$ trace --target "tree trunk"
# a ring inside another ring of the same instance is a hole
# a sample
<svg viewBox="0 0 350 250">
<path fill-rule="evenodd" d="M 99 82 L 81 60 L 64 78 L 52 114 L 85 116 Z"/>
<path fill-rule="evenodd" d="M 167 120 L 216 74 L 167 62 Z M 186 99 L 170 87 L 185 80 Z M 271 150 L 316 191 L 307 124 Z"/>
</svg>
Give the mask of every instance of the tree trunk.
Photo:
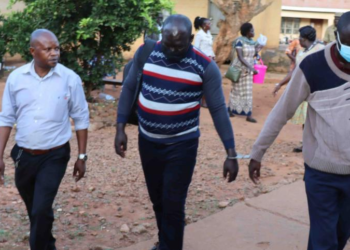
<svg viewBox="0 0 350 250">
<path fill-rule="evenodd" d="M 251 21 L 252 18 L 262 12 L 271 5 L 273 0 L 268 0 L 268 4 L 262 4 L 262 0 L 212 0 L 214 4 L 218 7 L 225 17 L 225 20 L 222 20 L 219 24 L 220 30 L 218 35 L 215 40 L 214 45 L 214 49 L 216 56 L 216 61 L 219 65 L 223 64 L 226 60 L 231 59 L 230 57 L 232 49 L 232 42 L 237 38 L 239 34 L 240 28 L 243 23 Z"/>
</svg>

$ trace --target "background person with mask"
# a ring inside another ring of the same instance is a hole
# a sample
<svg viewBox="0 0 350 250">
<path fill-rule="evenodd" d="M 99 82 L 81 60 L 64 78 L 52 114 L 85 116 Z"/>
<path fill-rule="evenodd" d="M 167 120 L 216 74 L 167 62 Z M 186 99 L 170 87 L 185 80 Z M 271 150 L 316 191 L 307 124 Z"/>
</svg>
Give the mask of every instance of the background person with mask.
<svg viewBox="0 0 350 250">
<path fill-rule="evenodd" d="M 191 22 L 187 17 L 180 15 L 174 15 L 167 18 L 164 24 L 162 32 L 162 41 L 157 44 L 144 66 L 142 77 L 143 81 L 138 103 L 139 127 L 139 151 L 148 190 L 155 214 L 159 231 L 159 243 L 151 249 L 170 250 L 181 250 L 183 246 L 183 241 L 185 221 L 185 204 L 188 190 L 195 166 L 200 133 L 199 128 L 200 101 L 204 93 L 216 128 L 227 152 L 227 157 L 223 158 L 224 166 L 224 176 L 230 182 L 234 181 L 238 172 L 238 165 L 236 157 L 233 130 L 227 112 L 222 87 L 222 79 L 221 74 L 215 62 L 191 45 L 193 39 Z M 132 107 L 132 100 L 136 90 L 138 66 L 134 63 L 124 83 L 123 89 L 118 107 L 117 124 L 117 131 L 115 145 L 117 154 L 124 158 L 127 147 L 127 137 L 125 133 L 125 126 L 129 118 Z M 134 60 L 137 61 L 143 49 L 142 45 L 135 54 Z"/>
<path fill-rule="evenodd" d="M 350 131 L 350 42 L 350 12 L 346 12 L 339 20 L 336 33 L 337 41 L 327 45 L 324 49 L 308 56 L 298 65 L 286 90 L 268 117 L 263 129 L 253 147 L 249 169 L 250 178 L 256 183 L 260 175 L 261 162 L 265 153 L 286 123 L 293 115 L 296 109 L 303 101 L 307 101 L 309 105 L 303 138 L 303 153 L 305 164 L 305 173 L 304 177 L 310 217 L 310 230 L 308 250 L 343 250 L 350 236 Z"/>
</svg>

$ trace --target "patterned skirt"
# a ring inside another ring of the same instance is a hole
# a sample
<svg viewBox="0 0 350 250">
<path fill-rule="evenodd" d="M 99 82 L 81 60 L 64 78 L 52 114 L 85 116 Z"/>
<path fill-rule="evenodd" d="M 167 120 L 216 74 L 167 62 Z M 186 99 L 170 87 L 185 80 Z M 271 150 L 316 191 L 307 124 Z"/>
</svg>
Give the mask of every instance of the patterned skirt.
<svg viewBox="0 0 350 250">
<path fill-rule="evenodd" d="M 233 87 L 230 93 L 229 104 L 229 110 L 234 114 L 247 116 L 251 116 L 252 112 L 253 94 L 253 76 L 252 72 L 243 70 L 240 78 L 238 82 L 236 83 L 232 83 Z"/>
<path fill-rule="evenodd" d="M 307 102 L 303 102 L 298 108 L 293 117 L 290 121 L 292 121 L 290 122 L 297 125 L 301 125 L 305 124 L 306 120 L 308 104 Z"/>
</svg>

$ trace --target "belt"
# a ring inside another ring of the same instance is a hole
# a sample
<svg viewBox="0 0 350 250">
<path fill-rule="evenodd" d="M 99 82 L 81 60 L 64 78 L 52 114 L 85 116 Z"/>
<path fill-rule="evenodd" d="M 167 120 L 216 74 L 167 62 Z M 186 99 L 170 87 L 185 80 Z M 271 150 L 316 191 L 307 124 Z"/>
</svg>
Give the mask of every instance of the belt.
<svg viewBox="0 0 350 250">
<path fill-rule="evenodd" d="M 42 155 L 50 152 L 51 151 L 64 147 L 66 144 L 66 143 L 64 144 L 50 149 L 44 150 L 36 150 L 24 148 L 19 148 L 26 152 L 31 154 L 32 155 Z"/>
</svg>

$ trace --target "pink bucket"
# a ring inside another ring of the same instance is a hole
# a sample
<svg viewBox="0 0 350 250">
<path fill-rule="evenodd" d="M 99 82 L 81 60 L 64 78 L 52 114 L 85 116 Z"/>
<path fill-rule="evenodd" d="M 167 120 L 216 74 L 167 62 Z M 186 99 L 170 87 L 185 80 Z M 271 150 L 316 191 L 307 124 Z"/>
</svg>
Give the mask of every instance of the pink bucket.
<svg viewBox="0 0 350 250">
<path fill-rule="evenodd" d="M 258 71 L 259 73 L 253 76 L 253 83 L 258 84 L 263 84 L 264 82 L 265 77 L 266 73 L 268 67 L 265 65 L 264 65 L 262 60 L 260 60 L 261 65 L 258 64 L 254 65 L 254 69 Z"/>
</svg>

